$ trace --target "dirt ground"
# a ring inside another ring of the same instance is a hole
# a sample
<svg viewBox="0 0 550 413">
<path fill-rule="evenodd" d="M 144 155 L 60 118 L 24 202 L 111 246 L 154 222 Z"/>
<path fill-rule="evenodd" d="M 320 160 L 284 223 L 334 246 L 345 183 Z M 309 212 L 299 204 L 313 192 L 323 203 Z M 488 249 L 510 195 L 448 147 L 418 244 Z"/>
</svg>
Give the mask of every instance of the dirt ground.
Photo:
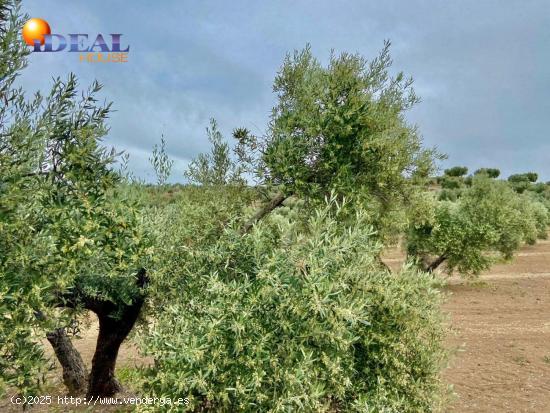
<svg viewBox="0 0 550 413">
<path fill-rule="evenodd" d="M 451 352 L 449 365 L 443 372 L 443 378 L 453 388 L 454 398 L 446 411 L 459 413 L 482 412 L 514 413 L 525 412 L 550 412 L 550 241 L 541 241 L 534 246 L 525 246 L 511 263 L 496 265 L 474 282 L 468 282 L 455 277 L 450 278 L 445 290 L 448 295 L 443 308 L 449 319 L 449 333 L 447 339 L 447 346 Z M 81 339 L 75 342 L 85 361 L 90 364 L 94 349 L 97 332 L 97 323 L 93 320 Z M 147 362 L 139 357 L 135 348 L 126 343 L 121 350 L 117 367 L 122 369 Z M 64 395 L 60 372 L 58 368 L 52 375 L 49 394 Z M 390 251 L 383 259 L 392 267 L 398 267 L 403 259 L 398 251 Z M 4 399 L 0 404 L 0 411 L 10 412 L 21 411 Z M 29 409 L 34 412 L 53 411 L 72 411 L 70 408 L 43 408 Z M 119 410 L 101 408 L 92 411 L 114 411 Z M 124 396 L 132 395 L 130 389 Z"/>
<path fill-rule="evenodd" d="M 539 241 L 535 246 L 524 246 L 511 262 L 496 265 L 472 283 L 454 276 L 449 279 L 445 291 L 447 295 L 443 308 L 449 318 L 449 332 L 447 338 L 447 346 L 451 353 L 448 366 L 443 372 L 443 378 L 451 386 L 454 393 L 452 401 L 445 411 L 459 413 L 489 413 L 550 412 L 550 241 Z M 392 250 L 385 253 L 384 260 L 391 268 L 398 268 L 403 259 L 400 252 Z"/>
<path fill-rule="evenodd" d="M 450 315 L 450 332 L 447 339 L 448 347 L 454 351 L 449 366 L 443 373 L 444 379 L 454 387 L 456 398 L 449 410 L 453 412 L 516 412 L 550 412 L 550 241 L 542 241 L 534 246 L 525 246 L 512 263 L 494 266 L 488 273 L 481 276 L 479 282 L 472 285 L 456 279 L 451 280 L 447 289 L 450 293 L 444 308 Z"/>
</svg>

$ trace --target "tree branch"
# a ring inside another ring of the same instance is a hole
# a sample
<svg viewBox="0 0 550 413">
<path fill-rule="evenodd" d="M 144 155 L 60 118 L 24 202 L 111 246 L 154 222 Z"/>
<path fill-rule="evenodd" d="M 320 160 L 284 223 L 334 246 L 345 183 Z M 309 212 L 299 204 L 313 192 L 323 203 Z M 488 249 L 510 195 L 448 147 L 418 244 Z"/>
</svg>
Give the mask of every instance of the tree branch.
<svg viewBox="0 0 550 413">
<path fill-rule="evenodd" d="M 444 253 L 437 258 L 428 265 L 425 267 L 425 271 L 431 273 L 441 265 L 447 258 L 446 254 Z"/>
<path fill-rule="evenodd" d="M 250 231 L 250 230 L 254 225 L 256 223 L 282 204 L 288 197 L 281 192 L 279 192 L 266 204 L 255 213 L 244 225 L 241 231 L 244 234 Z"/>
</svg>

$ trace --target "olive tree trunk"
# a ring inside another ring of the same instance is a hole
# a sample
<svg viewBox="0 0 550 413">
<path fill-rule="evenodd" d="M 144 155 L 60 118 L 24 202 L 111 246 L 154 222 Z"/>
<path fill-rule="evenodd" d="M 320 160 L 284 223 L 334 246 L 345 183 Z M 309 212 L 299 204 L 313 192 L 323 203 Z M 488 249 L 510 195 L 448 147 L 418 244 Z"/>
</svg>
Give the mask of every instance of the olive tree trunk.
<svg viewBox="0 0 550 413">
<path fill-rule="evenodd" d="M 97 341 L 96 348 L 92 361 L 92 367 L 89 379 L 87 397 L 104 397 L 111 396 L 123 389 L 115 376 L 115 368 L 119 350 L 122 343 L 132 329 L 136 321 L 143 304 L 143 299 L 139 299 L 132 305 L 125 308 L 120 318 L 113 318 L 109 311 L 98 313 L 99 323 L 99 333 Z"/>
<path fill-rule="evenodd" d="M 73 345 L 67 333 L 65 328 L 58 328 L 53 331 L 46 334 L 46 336 L 51 345 L 63 371 L 63 380 L 68 390 L 70 395 L 74 395 L 84 393 L 87 387 L 87 378 L 88 374 L 84 363 L 80 354 Z"/>
<path fill-rule="evenodd" d="M 71 294 L 63 296 L 61 306 L 72 308 L 80 306 L 93 312 L 97 315 L 99 322 L 99 331 L 90 374 L 87 381 L 87 397 L 109 397 L 123 389 L 115 376 L 116 361 L 121 344 L 131 331 L 139 315 L 145 299 L 145 294 L 143 290 L 135 296 L 131 304 L 116 304 L 110 301 L 106 301 L 87 296 L 76 288 Z M 66 371 L 68 375 L 68 388 L 73 382 L 73 371 L 80 371 L 79 366 L 83 366 L 81 357 L 66 336 L 56 330 L 47 337 L 54 347 L 57 356 L 64 369 L 64 380 Z M 148 281 L 145 269 L 138 270 L 135 284 L 141 289 L 145 288 Z"/>
<path fill-rule="evenodd" d="M 122 387 L 115 376 L 116 361 L 121 344 L 131 331 L 139 315 L 145 299 L 145 295 L 139 294 L 130 305 L 117 306 L 113 303 L 108 301 L 100 301 L 93 299 L 87 299 L 84 303 L 85 308 L 95 312 L 99 320 L 99 333 L 88 383 L 87 397 L 107 397 L 121 391 Z M 141 288 L 145 287 L 148 280 L 145 270 L 141 269 L 138 273 L 136 283 Z"/>
</svg>

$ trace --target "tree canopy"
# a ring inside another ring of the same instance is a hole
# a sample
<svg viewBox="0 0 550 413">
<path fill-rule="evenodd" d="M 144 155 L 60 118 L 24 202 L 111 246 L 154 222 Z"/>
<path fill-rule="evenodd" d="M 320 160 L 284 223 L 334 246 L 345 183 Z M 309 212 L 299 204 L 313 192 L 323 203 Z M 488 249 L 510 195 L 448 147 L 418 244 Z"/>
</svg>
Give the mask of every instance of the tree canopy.
<svg viewBox="0 0 550 413">
<path fill-rule="evenodd" d="M 146 265 L 148 241 L 140 227 L 137 208 L 116 194 L 118 178 L 112 167 L 116 154 L 100 142 L 108 130 L 105 124 L 111 105 L 99 105 L 95 97 L 102 87 L 96 82 L 79 97 L 75 75 L 69 75 L 66 80 L 56 79 L 50 93 L 45 96 L 38 94 L 28 101 L 21 89 L 13 87 L 16 76 L 26 65 L 27 51 L 18 36 L 22 21 L 16 6 L 2 3 L 4 12 L 10 17 L 2 23 L 0 35 L 2 92 L 3 103 L 0 112 L 0 289 L 1 300 L 0 347 L 1 354 L 0 373 L 5 383 L 29 391 L 36 387 L 38 372 L 46 366 L 42 349 L 35 335 L 68 326 L 85 307 L 106 317 L 119 317 L 142 296 L 138 272 Z M 104 375 L 100 380 L 109 382 Z M 98 390 L 91 386 L 88 391 Z"/>
<path fill-rule="evenodd" d="M 55 79 L 50 93 L 29 98 L 14 82 L 27 63 L 28 50 L 18 36 L 23 20 L 15 2 L 0 2 L 0 392 L 16 388 L 23 394 L 36 394 L 47 366 L 41 339 L 47 337 L 64 369 L 64 380 L 70 390 L 93 396 L 111 396 L 122 389 L 114 374 L 119 347 L 133 329 L 140 351 L 154 362 L 135 371 L 136 389 L 146 396 L 189 398 L 189 406 L 139 406 L 141 410 L 191 411 L 436 412 L 441 400 L 440 368 L 445 356 L 437 268 L 470 277 L 489 267 L 497 258 L 510 259 L 520 246 L 546 236 L 550 217 L 550 189 L 532 172 L 501 180 L 498 168 L 482 168 L 469 175 L 465 165 L 446 169 L 442 176 L 434 177 L 440 153 L 424 146 L 417 128 L 407 122 L 405 112 L 418 102 L 410 79 L 399 73 L 392 77 L 389 41 L 372 61 L 353 53 L 332 54 L 326 66 L 314 57 L 309 46 L 286 57 L 273 83 L 277 100 L 264 136 L 255 136 L 243 127 L 233 130 L 234 148 L 225 140 L 213 118 L 206 132 L 212 149 L 191 162 L 185 174 L 191 185 L 169 185 L 173 165 L 163 138 L 149 158 L 158 178 L 155 186 L 132 180 L 114 169 L 120 154 L 105 145 L 111 106 L 97 103 L 101 87 L 96 81 L 80 95 L 75 75 Z M 61 358 L 58 347 L 78 355 L 71 343 L 70 329 L 89 310 L 99 320 L 99 333 L 90 376 L 71 389 L 70 371 L 85 371 L 81 357 Z M 402 239 L 407 253 L 406 263 L 394 270 L 382 264 L 382 251 Z"/>
<path fill-rule="evenodd" d="M 370 62 L 359 55 L 350 54 L 332 55 L 326 67 L 313 57 L 310 46 L 287 56 L 274 81 L 274 88 L 278 101 L 273 110 L 268 132 L 265 136 L 255 137 L 240 128 L 235 135 L 249 159 L 256 159 L 256 172 L 265 184 L 274 187 L 286 196 L 297 196 L 305 199 L 321 201 L 333 190 L 340 196 L 354 197 L 365 204 L 372 205 L 373 222 L 380 235 L 394 231 L 397 224 L 388 224 L 397 217 L 387 218 L 404 205 L 416 182 L 427 178 L 433 170 L 435 159 L 439 157 L 435 150 L 423 148 L 421 138 L 415 127 L 407 123 L 404 113 L 419 101 L 412 87 L 412 80 L 401 73 L 391 77 L 389 70 L 392 63 L 388 41 L 378 56 Z"/>
</svg>

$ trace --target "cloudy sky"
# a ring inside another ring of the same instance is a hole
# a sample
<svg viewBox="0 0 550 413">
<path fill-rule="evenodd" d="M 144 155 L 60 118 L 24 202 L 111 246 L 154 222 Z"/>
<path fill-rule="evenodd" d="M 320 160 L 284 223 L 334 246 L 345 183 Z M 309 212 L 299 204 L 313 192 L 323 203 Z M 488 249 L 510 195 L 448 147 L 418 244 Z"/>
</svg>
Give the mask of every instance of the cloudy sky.
<svg viewBox="0 0 550 413">
<path fill-rule="evenodd" d="M 84 87 L 95 78 L 105 85 L 101 97 L 114 102 L 110 133 L 107 143 L 130 153 L 131 169 L 142 178 L 152 180 L 153 174 L 147 160 L 153 145 L 164 135 L 170 156 L 176 160 L 173 181 L 183 181 L 182 173 L 190 159 L 209 148 L 204 130 L 210 117 L 216 118 L 226 137 L 234 127 L 245 126 L 258 134 L 264 131 L 273 104 L 272 81 L 286 53 L 310 43 L 315 55 L 326 63 L 330 50 L 355 52 L 374 58 L 386 39 L 391 40 L 394 68 L 414 77 L 416 89 L 423 101 L 408 113 L 409 120 L 418 125 L 427 146 L 436 146 L 450 157 L 440 166 L 467 165 L 472 170 L 479 167 L 499 167 L 505 175 L 530 170 L 539 172 L 543 180 L 550 180 L 550 1 L 515 1 L 335 1 L 331 0 L 255 1 L 154 1 L 78 0 L 73 1 L 23 0 L 23 12 L 48 20 L 53 33 L 89 33 L 92 38 L 98 33 L 123 33 L 123 46 L 130 44 L 129 63 L 80 63 L 76 53 L 38 53 L 31 56 L 30 63 L 20 81 L 28 91 L 49 89 L 53 78 L 75 72 Z"/>
</svg>

